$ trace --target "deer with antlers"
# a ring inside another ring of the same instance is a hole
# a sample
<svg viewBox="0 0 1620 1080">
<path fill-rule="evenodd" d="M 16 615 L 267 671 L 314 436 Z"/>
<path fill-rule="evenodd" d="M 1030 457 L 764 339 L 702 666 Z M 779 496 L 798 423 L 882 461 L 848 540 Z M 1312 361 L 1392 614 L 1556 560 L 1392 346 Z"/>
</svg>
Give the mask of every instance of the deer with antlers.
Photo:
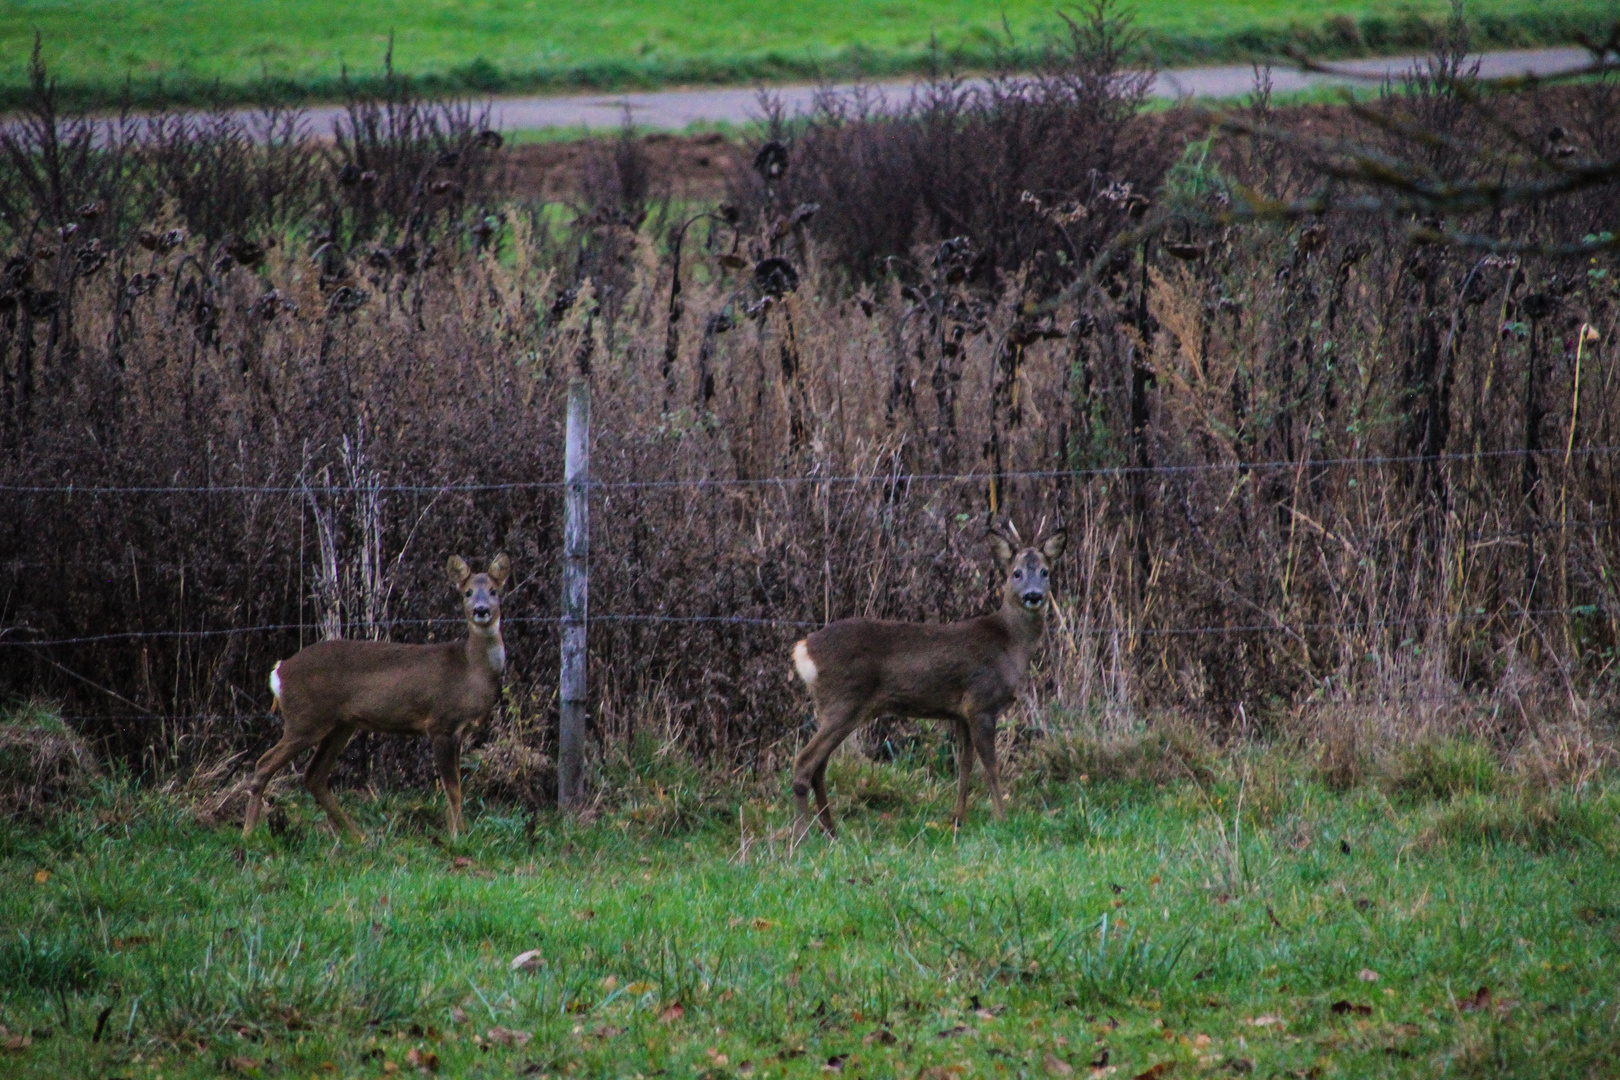
<svg viewBox="0 0 1620 1080">
<path fill-rule="evenodd" d="M 1009 524 L 1006 530 L 992 529 L 989 540 L 1005 576 L 1000 609 L 992 614 L 947 624 L 911 623 L 852 618 L 831 623 L 793 645 L 792 656 L 797 672 L 809 690 L 815 706 L 817 730 L 793 761 L 792 786 L 798 813 L 796 836 L 809 832 L 809 793 L 815 790 L 818 823 L 830 837 L 836 834 L 825 781 L 828 760 L 836 748 L 865 721 L 883 714 L 948 721 L 955 727 L 959 786 L 952 820 L 959 825 L 965 817 L 975 753 L 983 761 L 994 815 L 1002 820 L 1004 811 L 995 743 L 998 718 L 1022 688 L 1034 649 L 1042 636 L 1050 567 L 1066 548 L 1066 533 L 1060 530 L 1027 546 Z"/>
<path fill-rule="evenodd" d="M 249 782 L 243 837 L 251 834 L 261 816 L 264 790 L 274 776 L 294 757 L 309 747 L 316 747 L 302 780 L 337 830 L 364 838 L 329 790 L 328 781 L 339 756 L 357 730 L 430 737 L 447 802 L 447 827 L 451 840 L 461 831 L 460 743 L 464 731 L 488 717 L 498 699 L 506 657 L 500 623 L 500 595 L 511 570 L 506 555 L 496 555 L 486 573 L 475 574 L 460 556 L 449 557 L 447 575 L 461 597 L 469 633 L 466 641 L 421 645 L 335 639 L 312 644 L 274 666 L 269 679 L 274 705 L 284 717 L 283 739 L 260 759 Z"/>
</svg>

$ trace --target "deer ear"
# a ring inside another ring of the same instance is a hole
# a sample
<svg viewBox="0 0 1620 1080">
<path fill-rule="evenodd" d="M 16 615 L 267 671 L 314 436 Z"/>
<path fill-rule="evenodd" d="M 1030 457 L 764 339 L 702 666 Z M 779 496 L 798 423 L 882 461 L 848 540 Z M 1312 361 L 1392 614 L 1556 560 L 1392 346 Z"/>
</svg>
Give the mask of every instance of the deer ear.
<svg viewBox="0 0 1620 1080">
<path fill-rule="evenodd" d="M 1014 551 L 1012 546 L 1006 538 L 998 531 L 992 531 L 989 536 L 992 549 L 999 563 L 1004 565 L 1010 564 L 1014 556 Z"/>
<path fill-rule="evenodd" d="M 1046 539 L 1042 546 L 1042 554 L 1049 562 L 1054 561 L 1066 551 L 1067 541 L 1066 531 L 1059 530 Z"/>
<path fill-rule="evenodd" d="M 495 585 L 497 589 L 502 589 L 510 573 L 510 563 L 508 557 L 502 553 L 497 555 L 491 560 L 487 573 Z"/>
<path fill-rule="evenodd" d="M 471 569 L 463 558 L 458 555 L 451 555 L 448 560 L 446 566 L 447 575 L 452 584 L 456 589 L 460 590 L 471 576 Z"/>
</svg>

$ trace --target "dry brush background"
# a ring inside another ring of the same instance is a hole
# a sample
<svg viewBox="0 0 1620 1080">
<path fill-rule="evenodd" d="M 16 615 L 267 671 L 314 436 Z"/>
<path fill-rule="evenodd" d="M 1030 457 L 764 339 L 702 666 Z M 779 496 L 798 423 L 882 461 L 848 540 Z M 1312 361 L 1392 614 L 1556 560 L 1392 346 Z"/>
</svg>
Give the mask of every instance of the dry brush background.
<svg viewBox="0 0 1620 1080">
<path fill-rule="evenodd" d="M 1620 606 L 1616 278 L 1609 258 L 1573 263 L 1412 245 L 1401 221 L 1333 216 L 1296 226 L 1202 224 L 1249 186 L 1288 196 L 1323 183 L 1308 154 L 1286 141 L 1208 137 L 1193 110 L 1142 114 L 1139 83 L 1118 71 L 1122 27 L 1102 12 L 1043 73 L 974 92 L 942 79 L 897 117 L 831 98 L 810 118 L 771 117 L 769 142 L 715 148 L 740 158 L 723 205 L 677 201 L 635 137 L 595 144 L 567 201 L 527 199 L 510 184 L 510 155 L 471 109 L 419 100 L 404 79 L 352 104 L 349 130 L 333 145 L 309 139 L 293 114 L 101 124 L 56 115 L 42 72 L 31 115 L 0 137 L 0 695 L 56 700 L 103 755 L 164 772 L 266 746 L 276 732 L 263 682 L 270 665 L 326 631 L 418 641 L 461 632 L 439 570 L 447 553 L 512 555 L 517 582 L 505 604 L 511 676 L 487 755 L 519 772 L 544 760 L 554 736 L 563 395 L 569 377 L 588 370 L 594 397 L 591 665 L 596 747 L 611 756 L 645 736 L 711 767 L 769 770 L 784 762 L 808 713 L 786 655 L 806 627 L 849 614 L 952 619 L 985 610 L 997 585 L 982 536 L 991 514 L 1071 529 L 1047 646 L 1009 739 L 1175 725 L 1223 739 L 1282 736 L 1307 742 L 1331 770 L 1427 733 L 1466 729 L 1508 746 L 1558 746 L 1587 761 L 1612 737 Z M 1522 94 L 1481 112 L 1431 72 L 1380 103 L 1444 139 L 1416 140 L 1333 109 L 1273 110 L 1262 93 L 1246 112 L 1291 130 L 1351 136 L 1462 175 L 1489 168 L 1507 132 L 1595 159 L 1620 154 L 1620 93 L 1611 81 Z M 1614 225 L 1620 192 L 1604 189 L 1455 224 L 1507 239 L 1579 235 Z M 425 779 L 419 748 L 366 738 L 343 766 L 351 784 Z M 1095 287 L 1042 310 L 1149 208 L 1186 207 L 1162 234 L 1109 257 Z M 866 745 L 894 748 L 912 729 L 892 723 Z"/>
</svg>

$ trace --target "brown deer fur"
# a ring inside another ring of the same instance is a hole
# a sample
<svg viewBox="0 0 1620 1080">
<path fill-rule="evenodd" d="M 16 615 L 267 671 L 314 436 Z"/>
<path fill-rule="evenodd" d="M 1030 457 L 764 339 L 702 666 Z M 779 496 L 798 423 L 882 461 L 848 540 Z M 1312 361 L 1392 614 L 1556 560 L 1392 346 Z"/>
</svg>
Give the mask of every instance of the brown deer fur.
<svg viewBox="0 0 1620 1080">
<path fill-rule="evenodd" d="M 1001 609 L 992 614 L 949 624 L 919 624 L 852 618 L 832 623 L 794 645 L 794 664 L 813 697 L 818 723 L 816 732 L 795 758 L 792 781 L 800 836 L 809 829 L 808 792 L 815 790 L 820 825 L 830 836 L 836 833 L 824 783 L 828 759 L 847 736 L 868 720 L 883 714 L 951 722 L 956 732 L 959 783 L 954 819 L 959 825 L 965 816 L 975 750 L 984 763 L 993 811 L 999 820 L 1004 813 L 995 745 L 997 720 L 1022 687 L 1030 660 L 1043 632 L 1049 566 L 1064 550 L 1067 536 L 1060 530 L 1038 544 L 1023 547 L 1014 530 L 1008 535 L 993 531 L 991 541 L 1006 576 Z"/>
<path fill-rule="evenodd" d="M 497 554 L 486 573 L 474 575 L 462 557 L 452 555 L 447 564 L 448 577 L 461 595 L 469 632 L 467 640 L 428 646 L 334 639 L 311 645 L 275 666 L 269 679 L 275 703 L 284 717 L 283 739 L 260 759 L 249 782 L 243 837 L 250 835 L 261 814 L 264 789 L 277 772 L 304 749 L 317 746 L 302 780 L 338 830 L 362 836 L 330 791 L 327 781 L 342 751 L 356 730 L 430 737 L 447 802 L 447 828 L 453 840 L 462 827 L 459 761 L 461 736 L 468 727 L 487 718 L 498 699 L 506 655 L 500 628 L 500 593 L 511 571 L 507 557 Z"/>
</svg>

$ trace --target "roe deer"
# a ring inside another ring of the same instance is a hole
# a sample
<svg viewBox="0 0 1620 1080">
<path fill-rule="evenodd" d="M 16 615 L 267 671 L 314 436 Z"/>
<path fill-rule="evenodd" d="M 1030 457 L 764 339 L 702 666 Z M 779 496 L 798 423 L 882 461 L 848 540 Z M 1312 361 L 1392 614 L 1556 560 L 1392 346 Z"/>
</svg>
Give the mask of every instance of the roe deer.
<svg viewBox="0 0 1620 1080">
<path fill-rule="evenodd" d="M 462 827 L 459 763 L 461 735 L 467 727 L 488 717 L 497 700 L 506 656 L 500 628 L 500 594 L 511 568 L 504 553 L 491 560 L 487 573 L 475 575 L 460 556 L 449 557 L 447 574 L 460 595 L 470 634 L 465 642 L 420 645 L 334 639 L 313 644 L 274 666 L 268 682 L 285 722 L 282 740 L 259 760 L 250 781 L 243 836 L 249 836 L 260 818 L 265 786 L 294 756 L 319 744 L 304 773 L 304 784 L 337 829 L 364 838 L 329 790 L 328 779 L 342 751 L 356 730 L 430 737 L 447 802 L 448 835 L 454 840 Z"/>
<path fill-rule="evenodd" d="M 997 718 L 1016 697 L 1043 629 L 1050 563 L 1066 549 L 1066 534 L 1059 530 L 1039 543 L 1024 547 L 1015 529 L 1006 534 L 992 529 L 990 540 L 1006 576 L 1001 609 L 993 614 L 948 624 L 908 623 L 852 618 L 832 623 L 795 644 L 792 654 L 797 671 L 813 697 L 818 724 L 815 733 L 794 760 L 792 786 L 798 813 L 796 835 L 803 837 L 809 830 L 808 793 L 814 788 L 820 825 L 830 837 L 836 832 L 824 782 L 828 759 L 845 738 L 867 720 L 882 714 L 949 721 L 955 726 L 959 788 L 953 818 L 959 826 L 965 817 L 975 750 L 984 763 L 993 811 L 999 821 L 1004 815 L 995 746 Z"/>
</svg>

